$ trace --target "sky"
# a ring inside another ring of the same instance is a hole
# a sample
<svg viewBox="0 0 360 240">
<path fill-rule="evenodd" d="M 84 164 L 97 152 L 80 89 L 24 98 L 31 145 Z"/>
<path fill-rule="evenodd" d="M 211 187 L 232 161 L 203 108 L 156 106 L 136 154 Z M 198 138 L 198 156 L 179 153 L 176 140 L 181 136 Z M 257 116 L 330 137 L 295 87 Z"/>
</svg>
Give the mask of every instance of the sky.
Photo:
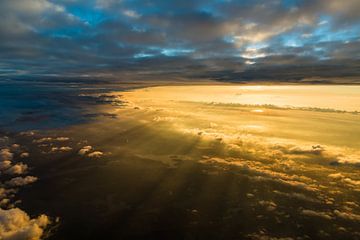
<svg viewBox="0 0 360 240">
<path fill-rule="evenodd" d="M 0 14 L 2 18 L 0 25 L 0 77 L 5 78 L 52 78 L 77 78 L 126 80 L 139 79 L 211 79 L 227 81 L 257 80 L 286 81 L 309 79 L 357 78 L 360 74 L 360 0 L 354 0 L 210 0 L 189 1 L 185 0 L 56 0 L 1 0 L 0 5 Z"/>
</svg>

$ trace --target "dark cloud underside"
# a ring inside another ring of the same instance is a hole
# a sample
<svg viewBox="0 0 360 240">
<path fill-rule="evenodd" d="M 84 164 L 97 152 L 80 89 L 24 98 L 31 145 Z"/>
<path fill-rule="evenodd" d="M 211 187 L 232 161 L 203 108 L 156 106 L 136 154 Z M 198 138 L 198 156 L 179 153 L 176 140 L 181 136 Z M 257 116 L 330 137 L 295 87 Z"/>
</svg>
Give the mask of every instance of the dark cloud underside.
<svg viewBox="0 0 360 240">
<path fill-rule="evenodd" d="M 0 13 L 2 17 L 0 24 L 0 74 L 4 77 L 51 77 L 49 76 L 104 78 L 129 80 L 133 79 L 207 78 L 230 81 L 266 80 L 273 81 L 282 80 L 291 81 L 311 78 L 322 81 L 331 78 L 346 78 L 353 79 L 359 76 L 360 40 L 360 2 L 356 0 L 303 0 L 233 1 L 229 0 L 193 1 L 99 0 L 86 1 L 66 0 L 57 1 L 43 0 L 5 0 L 0 2 Z"/>
</svg>

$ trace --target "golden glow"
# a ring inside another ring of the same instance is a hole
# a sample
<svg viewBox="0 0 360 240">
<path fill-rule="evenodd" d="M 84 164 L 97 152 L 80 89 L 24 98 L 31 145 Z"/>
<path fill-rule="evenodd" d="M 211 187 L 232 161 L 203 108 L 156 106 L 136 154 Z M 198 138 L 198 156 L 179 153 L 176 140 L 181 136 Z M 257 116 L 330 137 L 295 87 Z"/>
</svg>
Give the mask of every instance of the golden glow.
<svg viewBox="0 0 360 240">
<path fill-rule="evenodd" d="M 264 86 L 260 85 L 253 85 L 249 86 L 179 86 L 157 87 L 141 89 L 136 91 L 138 101 L 145 99 L 152 102 L 156 100 L 170 101 L 185 101 L 198 102 L 236 104 L 263 105 L 275 105 L 279 107 L 300 107 L 319 108 L 339 110 L 350 111 L 360 111 L 360 86 L 354 86 L 302 85 L 293 86 L 293 85 Z M 127 96 L 133 95 L 128 92 Z"/>
<path fill-rule="evenodd" d="M 152 117 L 143 117 L 141 120 L 168 124 L 175 131 L 197 134 L 202 136 L 226 139 L 236 139 L 241 138 L 246 134 L 247 138 L 262 138 L 261 142 L 278 143 L 291 143 L 295 145 L 308 146 L 315 144 L 325 145 L 329 148 L 339 150 L 339 154 L 357 152 L 360 147 L 360 116 L 354 112 L 346 113 L 340 111 L 355 111 L 360 110 L 360 86 L 290 86 L 250 86 L 232 85 L 230 86 L 181 86 L 153 87 L 127 92 L 121 94 L 130 104 L 130 108 L 139 108 L 145 114 Z"/>
<path fill-rule="evenodd" d="M 256 113 L 262 113 L 265 111 L 262 109 L 254 109 L 252 110 L 251 111 L 251 112 Z"/>
<path fill-rule="evenodd" d="M 92 139 L 99 142 L 90 144 L 97 146 L 112 159 L 107 171 L 116 171 L 116 161 L 137 166 L 155 163 L 165 167 L 167 171 L 165 180 L 161 178 L 156 194 L 152 194 L 147 203 L 151 206 L 161 192 L 167 193 L 165 186 L 172 185 L 171 191 L 174 196 L 184 196 L 184 189 L 188 189 L 188 182 L 196 182 L 199 176 L 206 176 L 206 182 L 200 182 L 199 190 L 208 189 L 212 194 L 215 188 L 211 183 L 222 181 L 217 189 L 225 190 L 214 194 L 217 201 L 211 207 L 223 203 L 223 194 L 231 202 L 239 189 L 245 198 L 240 198 L 236 205 L 248 200 L 250 206 L 264 205 L 273 211 L 266 213 L 261 207 L 252 216 L 276 214 L 283 221 L 287 221 L 288 212 L 294 219 L 313 218 L 315 224 L 319 217 L 326 218 L 332 224 L 343 224 L 341 219 L 360 219 L 360 210 L 357 206 L 360 181 L 357 167 L 360 162 L 360 114 L 353 112 L 335 111 L 334 109 L 353 111 L 359 110 L 359 86 L 250 86 L 228 85 L 226 86 L 181 86 L 155 87 L 115 93 L 128 103 L 126 107 L 103 106 L 105 111 L 119 117 L 113 118 L 103 118 L 83 126 L 76 126 L 73 132 L 86 139 Z M 153 166 L 144 168 L 144 175 L 153 172 Z M 208 195 L 204 194 L 200 204 L 208 204 Z M 240 181 L 242 184 L 233 188 L 232 184 Z M 171 197 L 169 201 L 176 199 Z"/>
</svg>

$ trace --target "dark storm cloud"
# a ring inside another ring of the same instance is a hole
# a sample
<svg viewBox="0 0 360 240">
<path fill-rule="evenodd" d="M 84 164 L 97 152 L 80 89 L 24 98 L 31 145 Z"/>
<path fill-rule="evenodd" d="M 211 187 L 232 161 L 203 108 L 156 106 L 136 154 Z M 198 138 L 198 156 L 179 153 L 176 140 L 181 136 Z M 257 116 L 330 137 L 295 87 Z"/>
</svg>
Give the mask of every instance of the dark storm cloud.
<svg viewBox="0 0 360 240">
<path fill-rule="evenodd" d="M 0 2 L 0 12 L 2 19 L 0 26 L 0 76 L 65 76 L 78 77 L 82 76 L 124 79 L 147 77 L 162 78 L 173 77 L 180 78 L 199 77 L 232 80 L 257 79 L 261 78 L 271 80 L 290 80 L 293 70 L 295 80 L 317 76 L 351 77 L 358 76 L 359 70 L 360 3 L 356 0 L 343 1 L 337 0 L 311 0 L 228 1 L 137 1 L 93 0 L 94 1 L 74 0 L 51 1 L 47 0 L 5 0 Z"/>
</svg>

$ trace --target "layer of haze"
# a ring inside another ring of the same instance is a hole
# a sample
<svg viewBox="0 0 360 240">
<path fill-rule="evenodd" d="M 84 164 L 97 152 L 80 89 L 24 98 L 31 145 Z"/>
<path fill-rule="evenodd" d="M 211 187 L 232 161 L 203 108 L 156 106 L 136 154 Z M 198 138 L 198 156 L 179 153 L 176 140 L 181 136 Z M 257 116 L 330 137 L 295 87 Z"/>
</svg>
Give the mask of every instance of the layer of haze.
<svg viewBox="0 0 360 240">
<path fill-rule="evenodd" d="M 206 86 L 160 87 L 142 90 L 138 92 L 136 96 L 140 99 L 145 98 L 151 101 L 161 100 L 166 101 L 185 101 L 209 103 L 243 104 L 254 105 L 274 105 L 280 107 L 288 107 L 319 108 L 331 110 L 354 111 L 360 111 L 360 86 L 324 85 L 283 85 L 263 86 L 259 85 L 249 86 L 229 86 L 210 85 Z"/>
</svg>

